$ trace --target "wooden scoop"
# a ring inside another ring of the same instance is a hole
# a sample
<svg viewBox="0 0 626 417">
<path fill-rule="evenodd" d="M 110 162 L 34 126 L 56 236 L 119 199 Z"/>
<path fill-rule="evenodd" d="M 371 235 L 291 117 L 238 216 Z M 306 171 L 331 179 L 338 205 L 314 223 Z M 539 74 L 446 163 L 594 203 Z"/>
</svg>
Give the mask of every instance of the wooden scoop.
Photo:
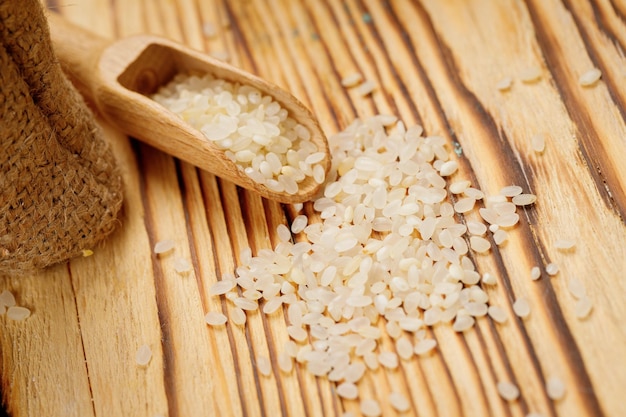
<svg viewBox="0 0 626 417">
<path fill-rule="evenodd" d="M 330 167 L 330 159 L 327 141 L 318 123 L 310 111 L 289 93 L 260 78 L 170 40 L 153 36 L 140 35 L 109 42 L 71 24 L 55 13 L 50 13 L 48 17 L 51 35 L 55 51 L 64 71 L 88 101 L 111 123 L 123 132 L 152 146 L 270 199 L 285 203 L 297 203 L 311 200 L 317 193 L 320 187 L 310 176 L 299 184 L 299 191 L 293 195 L 282 192 L 275 192 L 249 178 L 216 146 L 206 139 L 202 133 L 186 123 L 179 117 L 148 97 L 172 79 L 176 74 L 194 72 L 209 73 L 217 78 L 252 86 L 275 99 L 289 112 L 290 117 L 309 129 L 312 141 L 328 156 L 321 162 L 327 174 Z"/>
</svg>

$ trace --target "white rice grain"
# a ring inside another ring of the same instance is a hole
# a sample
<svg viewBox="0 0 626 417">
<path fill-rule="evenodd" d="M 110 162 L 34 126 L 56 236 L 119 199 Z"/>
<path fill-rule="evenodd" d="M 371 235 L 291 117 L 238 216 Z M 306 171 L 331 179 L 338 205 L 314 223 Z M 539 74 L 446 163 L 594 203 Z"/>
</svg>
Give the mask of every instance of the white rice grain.
<svg viewBox="0 0 626 417">
<path fill-rule="evenodd" d="M 25 307 L 12 305 L 6 309 L 6 317 L 14 321 L 21 321 L 27 319 L 31 315 L 31 311 Z"/>
<path fill-rule="evenodd" d="M 516 385 L 511 382 L 506 381 L 502 381 L 497 383 L 497 390 L 500 396 L 504 399 L 508 401 L 513 401 L 519 398 L 520 393 L 519 389 Z"/>
<path fill-rule="evenodd" d="M 16 301 L 14 296 L 11 292 L 7 290 L 3 290 L 3 291 L 0 295 L 0 305 L 2 305 L 6 307 L 11 307 L 16 305 Z"/>
<path fill-rule="evenodd" d="M 578 80 L 579 84 L 584 87 L 590 87 L 596 84 L 600 79 L 602 75 L 601 71 L 596 68 L 592 68 L 581 75 Z"/>
<path fill-rule="evenodd" d="M 378 360 L 381 365 L 386 368 L 391 369 L 396 369 L 398 366 L 398 357 L 396 353 L 392 352 L 381 352 L 378 356 Z"/>
<path fill-rule="evenodd" d="M 529 67 L 524 69 L 519 73 L 519 77 L 522 82 L 527 84 L 534 83 L 540 80 L 542 73 L 541 68 L 533 66 L 534 67 Z"/>
<path fill-rule="evenodd" d="M 535 203 L 537 199 L 536 195 L 532 194 L 521 194 L 514 196 L 512 199 L 513 204 L 517 205 L 518 206 L 523 206 L 530 205 Z"/>
<path fill-rule="evenodd" d="M 401 413 L 406 412 L 410 409 L 410 403 L 408 399 L 402 394 L 398 392 L 392 391 L 394 392 L 390 392 L 388 399 L 391 406 L 397 411 Z"/>
<path fill-rule="evenodd" d="M 505 323 L 508 319 L 507 312 L 506 314 L 505 310 L 498 306 L 489 306 L 488 311 L 488 315 L 495 321 L 499 323 Z"/>
<path fill-rule="evenodd" d="M 217 326 L 225 324 L 227 322 L 227 318 L 224 314 L 217 312 L 208 312 L 205 316 L 205 322 L 209 325 L 213 326 Z"/>
<path fill-rule="evenodd" d="M 362 414 L 366 417 L 378 417 L 382 415 L 382 411 L 379 404 L 376 400 L 370 399 L 365 399 L 360 402 L 360 410 Z"/>
<path fill-rule="evenodd" d="M 575 314 L 578 319 L 583 319 L 587 318 L 590 314 L 593 308 L 592 302 L 590 298 L 585 296 L 580 299 L 576 301 L 574 309 Z"/>
<path fill-rule="evenodd" d="M 506 77 L 499 80 L 496 84 L 496 88 L 500 91 L 506 91 L 510 89 L 514 80 L 510 77 Z"/>
<path fill-rule="evenodd" d="M 170 239 L 166 239 L 156 243 L 154 247 L 154 253 L 157 254 L 163 254 L 168 252 L 174 249 L 175 245 L 175 244 L 174 240 Z"/>
<path fill-rule="evenodd" d="M 537 266 L 533 266 L 535 267 L 532 267 L 530 272 L 530 276 L 532 280 L 538 280 L 541 276 L 541 269 Z"/>
<path fill-rule="evenodd" d="M 557 264 L 553 263 L 548 263 L 550 264 L 546 265 L 546 273 L 551 276 L 554 276 L 558 274 L 559 270 L 559 268 Z"/>
<path fill-rule="evenodd" d="M 183 274 L 190 271 L 192 267 L 191 263 L 186 259 L 181 257 L 178 257 L 173 260 L 173 267 L 176 272 L 180 274 Z"/>
<path fill-rule="evenodd" d="M 350 73 L 341 79 L 341 85 L 346 88 L 353 87 L 360 83 L 363 79 L 362 75 L 361 74 L 357 72 L 352 72 L 354 73 Z"/>
<path fill-rule="evenodd" d="M 577 278 L 573 277 L 568 282 L 568 289 L 572 296 L 577 299 L 581 299 L 585 297 L 586 295 L 586 289 L 583 284 L 582 281 Z"/>
<path fill-rule="evenodd" d="M 427 355 L 435 349 L 437 345 L 437 340 L 428 338 L 420 340 L 415 344 L 414 351 L 416 355 L 421 356 Z"/>
<path fill-rule="evenodd" d="M 545 148 L 545 139 L 543 135 L 538 134 L 531 137 L 531 146 L 534 152 L 538 153 L 540 154 L 544 152 Z"/>
<path fill-rule="evenodd" d="M 257 369 L 261 375 L 266 376 L 270 376 L 272 372 L 272 368 L 270 360 L 266 357 L 262 355 L 258 355 L 256 358 L 256 365 Z"/>
<path fill-rule="evenodd" d="M 515 301 L 513 305 L 513 309 L 516 315 L 521 318 L 527 318 L 530 314 L 530 305 L 526 299 L 522 297 L 520 297 Z"/>
<path fill-rule="evenodd" d="M 145 344 L 140 346 L 136 352 L 135 358 L 136 362 L 137 365 L 142 366 L 147 366 L 151 360 L 152 356 L 152 351 L 149 345 Z"/>
<path fill-rule="evenodd" d="M 373 81 L 369 80 L 364 80 L 359 86 L 358 84 L 357 90 L 358 94 L 362 96 L 366 96 L 370 94 L 372 94 L 376 87 L 375 83 Z"/>
<path fill-rule="evenodd" d="M 414 349 L 410 341 L 406 338 L 399 338 L 396 342 L 396 350 L 399 357 L 404 360 L 409 360 L 413 355 Z"/>
<path fill-rule="evenodd" d="M 576 241 L 572 239 L 559 239 L 555 241 L 554 245 L 558 250 L 565 251 L 573 250 L 576 244 Z"/>
<path fill-rule="evenodd" d="M 339 396 L 345 399 L 353 400 L 358 397 L 358 389 L 356 385 L 348 382 L 345 382 L 337 386 L 336 391 Z"/>
<path fill-rule="evenodd" d="M 561 379 L 553 376 L 549 378 L 546 382 L 546 392 L 549 398 L 556 401 L 561 399 L 565 396 L 566 390 L 565 385 Z"/>
</svg>

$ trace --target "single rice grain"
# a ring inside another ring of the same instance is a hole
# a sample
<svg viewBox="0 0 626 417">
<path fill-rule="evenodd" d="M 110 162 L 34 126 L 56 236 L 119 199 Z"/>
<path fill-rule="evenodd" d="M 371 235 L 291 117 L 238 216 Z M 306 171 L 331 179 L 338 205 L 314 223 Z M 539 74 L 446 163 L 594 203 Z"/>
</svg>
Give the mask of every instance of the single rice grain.
<svg viewBox="0 0 626 417">
<path fill-rule="evenodd" d="M 511 382 L 506 381 L 498 382 L 496 387 L 499 394 L 502 398 L 508 401 L 513 401 L 519 398 L 520 392 L 517 386 Z"/>
<path fill-rule="evenodd" d="M 565 396 L 566 390 L 565 385 L 561 379 L 553 376 L 549 378 L 546 382 L 546 392 L 549 398 L 556 401 L 561 399 Z"/>
<path fill-rule="evenodd" d="M 584 73 L 580 76 L 578 81 L 581 86 L 586 87 L 590 87 L 596 84 L 600 79 L 602 75 L 601 71 L 596 68 L 592 68 Z"/>
<path fill-rule="evenodd" d="M 408 399 L 403 394 L 394 391 L 390 393 L 388 398 L 391 406 L 397 411 L 402 413 L 407 412 L 410 408 L 410 403 Z"/>
<path fill-rule="evenodd" d="M 513 309 L 516 315 L 521 318 L 525 318 L 529 316 L 530 314 L 530 305 L 526 299 L 522 297 L 520 297 L 515 301 L 513 305 Z"/>
<path fill-rule="evenodd" d="M 155 244 L 154 249 L 154 253 L 157 254 L 163 254 L 168 252 L 174 249 L 175 245 L 175 244 L 174 240 L 170 239 L 166 239 L 160 241 Z"/>
<path fill-rule="evenodd" d="M 150 346 L 146 344 L 140 346 L 136 352 L 135 358 L 137 365 L 142 366 L 147 366 L 151 360 L 152 356 L 152 352 Z"/>
<path fill-rule="evenodd" d="M 367 417 L 378 417 L 382 415 L 382 411 L 378 402 L 378 401 L 371 399 L 366 399 L 361 401 L 360 406 L 360 410 L 363 415 Z"/>
<path fill-rule="evenodd" d="M 225 324 L 227 322 L 227 318 L 224 314 L 217 312 L 208 312 L 205 316 L 205 322 L 209 325 L 213 326 L 217 326 Z"/>
<path fill-rule="evenodd" d="M 12 320 L 16 321 L 20 321 L 24 320 L 30 316 L 32 312 L 28 308 L 20 306 L 9 306 L 6 311 L 6 317 Z"/>
</svg>

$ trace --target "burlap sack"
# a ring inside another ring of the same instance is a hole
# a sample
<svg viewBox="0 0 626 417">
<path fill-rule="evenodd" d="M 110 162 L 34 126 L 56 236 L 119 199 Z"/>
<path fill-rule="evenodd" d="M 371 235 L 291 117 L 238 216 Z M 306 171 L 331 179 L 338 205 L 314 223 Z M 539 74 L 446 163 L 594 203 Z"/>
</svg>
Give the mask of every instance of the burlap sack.
<svg viewBox="0 0 626 417">
<path fill-rule="evenodd" d="M 52 48 L 45 14 L 38 0 L 0 0 L 0 273 L 15 274 L 52 265 L 82 254 L 82 250 L 92 249 L 108 235 L 118 223 L 116 219 L 122 203 L 122 180 L 111 151 L 82 98 L 62 73 Z"/>
</svg>

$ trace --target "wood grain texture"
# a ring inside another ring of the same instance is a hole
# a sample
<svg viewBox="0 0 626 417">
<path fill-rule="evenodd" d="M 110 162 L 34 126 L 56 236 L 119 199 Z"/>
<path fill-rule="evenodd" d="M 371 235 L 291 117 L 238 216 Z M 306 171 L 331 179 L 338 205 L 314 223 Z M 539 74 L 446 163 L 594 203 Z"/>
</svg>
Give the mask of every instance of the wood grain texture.
<svg viewBox="0 0 626 417">
<path fill-rule="evenodd" d="M 178 0 L 134 1 L 82 0 L 69 3 L 61 0 L 47 3 L 70 20 L 101 35 L 113 38 L 145 33 L 165 36 L 212 55 L 228 54 L 229 62 L 284 87 L 312 109 L 327 135 L 339 131 L 357 118 L 379 113 L 393 113 L 408 124 L 420 123 L 428 134 L 443 135 L 461 163 L 458 175 L 491 195 L 506 185 L 517 184 L 538 196 L 537 204 L 520 211 L 521 223 L 509 233 L 509 242 L 486 255 L 472 255 L 479 271 L 494 273 L 498 285 L 485 287 L 491 304 L 503 307 L 510 317 L 504 325 L 482 317 L 471 330 L 459 335 L 443 324 L 426 330 L 438 343 L 436 353 L 402 362 L 398 369 L 369 371 L 359 383 L 360 397 L 378 399 L 385 416 L 397 415 L 387 398 L 390 392 L 402 392 L 410 401 L 409 416 L 524 416 L 534 411 L 546 416 L 626 416 L 623 394 L 626 377 L 626 168 L 623 162 L 626 144 L 626 4 L 616 0 L 394 0 L 298 1 L 280 0 L 218 1 Z M 294 218 L 294 208 L 264 199 L 115 131 L 102 122 L 124 172 L 126 201 L 119 229 L 95 254 L 29 277 L 0 277 L 0 290 L 8 289 L 34 313 L 24 323 L 0 317 L 0 373 L 3 401 L 12 416 L 274 416 L 341 416 L 346 410 L 360 416 L 359 402 L 339 399 L 334 384 L 297 366 L 288 374 L 279 370 L 277 360 L 288 338 L 286 312 L 248 314 L 246 326 L 206 327 L 204 314 L 218 310 L 232 318 L 233 304 L 209 294 L 210 286 L 235 270 L 243 248 L 251 247 L 255 254 L 278 243 L 276 227 Z M 588 319 L 577 319 L 568 285 L 574 277 L 583 283 L 594 307 Z M 341 78 L 356 71 L 378 85 L 368 98 L 341 86 Z M 549 399 L 544 385 L 554 375 L 566 382 L 567 395 L 559 401 Z M 512 381 L 522 390 L 519 400 L 508 402 L 497 395 L 497 382 Z M 578 77 L 595 66 L 602 71 L 602 80 L 592 88 L 579 86 Z M 511 306 L 518 297 L 528 298 L 532 311 L 527 319 L 516 318 Z M 530 269 L 558 263 L 559 274 L 531 281 Z M 135 351 L 147 343 L 154 354 L 147 368 L 135 365 Z M 152 250 L 156 241 L 175 239 L 174 252 L 156 256 Z M 181 275 L 172 266 L 176 257 L 190 259 L 194 270 Z M 542 77 L 534 83 L 523 83 L 520 77 L 527 68 L 540 68 Z M 255 362 L 259 356 L 271 359 L 271 376 L 258 373 Z M 544 135 L 547 149 L 540 155 L 529 144 L 534 135 Z M 557 251 L 556 239 L 576 239 L 575 251 Z M 509 91 L 498 91 L 496 83 L 507 76 L 514 80 Z M 204 36 L 203 24 L 213 23 L 217 36 Z M 382 349 L 395 350 L 394 339 L 383 336 Z M 319 221 L 310 204 L 303 210 Z"/>
</svg>

